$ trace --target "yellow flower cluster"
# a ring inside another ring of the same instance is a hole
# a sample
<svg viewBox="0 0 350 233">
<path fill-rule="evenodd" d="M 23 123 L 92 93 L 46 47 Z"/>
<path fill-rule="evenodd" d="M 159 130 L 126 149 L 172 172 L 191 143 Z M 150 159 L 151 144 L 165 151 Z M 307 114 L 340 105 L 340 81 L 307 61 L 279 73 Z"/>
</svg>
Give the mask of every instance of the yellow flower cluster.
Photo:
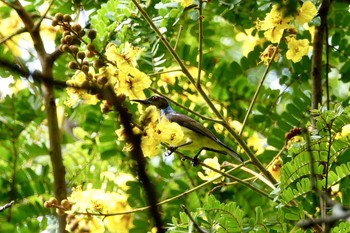
<svg viewBox="0 0 350 233">
<path fill-rule="evenodd" d="M 100 67 L 97 74 L 91 66 L 88 72 L 84 72 L 80 70 L 76 71 L 71 80 L 67 81 L 67 85 L 73 86 L 66 89 L 69 97 L 65 102 L 67 106 L 71 107 L 80 101 L 89 104 L 95 104 L 99 101 L 95 93 L 90 93 L 87 91 L 87 87 L 95 85 L 101 88 L 108 82 L 113 87 L 116 94 L 121 95 L 122 94 L 131 98 L 132 99 L 136 98 L 140 99 L 145 97 L 143 90 L 151 86 L 151 80 L 147 75 L 136 68 L 137 64 L 136 62 L 142 49 L 133 47 L 127 42 L 122 52 L 112 43 L 107 46 L 105 54 L 108 61 L 106 66 Z M 82 87 L 81 89 L 73 88 L 77 86 Z"/>
<path fill-rule="evenodd" d="M 141 145 L 143 152 L 145 156 L 152 157 L 159 154 L 160 150 L 160 144 L 163 143 L 167 145 L 171 145 L 174 146 L 182 144 L 185 140 L 183 130 L 182 132 L 181 126 L 174 122 L 170 122 L 163 116 L 158 123 L 158 116 L 157 118 L 158 113 L 156 107 L 152 106 L 145 111 L 146 115 L 151 109 L 153 116 L 150 120 L 149 124 L 145 128 L 141 140 Z M 144 113 L 140 118 L 144 118 Z"/>
<path fill-rule="evenodd" d="M 94 105 L 99 101 L 96 96 L 96 95 L 89 94 L 87 90 L 86 89 L 82 89 L 76 88 L 74 87 L 84 87 L 84 85 L 89 85 L 89 78 L 87 74 L 80 70 L 77 70 L 71 79 L 66 82 L 70 87 L 66 88 L 67 93 L 69 97 L 64 103 L 66 106 L 71 107 L 73 106 L 80 101 L 84 103 Z M 90 74 L 94 74 L 93 68 L 90 68 L 89 73 Z"/>
<path fill-rule="evenodd" d="M 111 193 L 96 189 L 83 190 L 79 187 L 74 189 L 70 197 L 68 198 L 69 202 L 73 204 L 71 210 L 66 213 L 74 214 L 75 212 L 104 213 L 114 213 L 123 212 L 131 210 L 131 208 L 127 203 L 127 196 L 116 193 Z M 127 233 L 132 226 L 132 215 L 118 215 L 105 217 L 103 216 L 80 215 L 75 217 L 76 221 L 78 221 L 78 227 L 74 227 L 73 231 L 70 225 L 67 225 L 66 230 L 72 232 L 79 232 L 84 229 L 90 232 L 104 233 L 107 227 L 108 232 L 117 233 Z"/>
<path fill-rule="evenodd" d="M 198 172 L 197 175 L 203 180 L 207 181 L 215 179 L 220 177 L 222 175 L 218 173 L 207 167 L 202 167 L 204 171 L 205 174 L 201 173 L 203 172 Z M 209 166 L 218 170 L 220 170 L 220 164 L 219 165 L 218 158 L 216 157 L 212 158 L 208 158 L 203 161 L 203 163 Z M 219 183 L 223 181 L 225 177 L 221 177 L 221 179 L 218 179 L 212 183 Z M 225 171 L 223 170 L 221 170 L 221 171 Z"/>
<path fill-rule="evenodd" d="M 276 43 L 280 41 L 286 29 L 291 32 L 286 38 L 287 45 L 288 49 L 286 57 L 294 62 L 299 62 L 303 56 L 307 55 L 309 46 L 309 41 L 306 39 L 299 40 L 295 38 L 297 30 L 295 24 L 303 25 L 313 19 L 317 15 L 317 10 L 314 4 L 310 1 L 306 1 L 297 11 L 295 15 L 285 17 L 283 13 L 283 8 L 281 8 L 277 5 L 274 5 L 263 21 L 257 20 L 257 30 L 265 31 L 264 34 L 265 38 L 272 43 Z M 266 64 L 272 59 L 267 56 L 261 56 L 262 61 Z"/>
<path fill-rule="evenodd" d="M 141 147 L 145 156 L 148 157 L 152 157 L 160 154 L 160 148 L 161 143 L 168 145 L 174 146 L 182 144 L 186 141 L 186 137 L 185 137 L 183 132 L 181 126 L 176 123 L 168 121 L 165 117 L 159 118 L 159 114 L 157 108 L 154 106 L 150 106 L 145 109 L 140 117 L 140 121 L 141 125 L 145 126 L 142 133 L 138 128 L 134 127 L 134 133 L 138 133 L 142 134 L 141 141 Z M 124 130 L 121 128 L 116 131 L 119 140 L 121 141 L 125 140 Z"/>
<path fill-rule="evenodd" d="M 131 44 L 127 43 L 126 42 L 124 50 L 121 54 L 113 43 L 107 45 L 106 52 L 105 54 L 108 60 L 116 65 L 117 69 L 116 70 L 115 65 L 109 64 L 110 76 L 113 77 L 113 85 L 115 89 L 116 93 L 121 94 L 128 96 L 132 99 L 141 99 L 145 98 L 143 90 L 151 86 L 151 80 L 147 75 L 136 68 L 137 63 L 136 62 L 141 52 L 141 49 L 132 47 Z"/>
</svg>

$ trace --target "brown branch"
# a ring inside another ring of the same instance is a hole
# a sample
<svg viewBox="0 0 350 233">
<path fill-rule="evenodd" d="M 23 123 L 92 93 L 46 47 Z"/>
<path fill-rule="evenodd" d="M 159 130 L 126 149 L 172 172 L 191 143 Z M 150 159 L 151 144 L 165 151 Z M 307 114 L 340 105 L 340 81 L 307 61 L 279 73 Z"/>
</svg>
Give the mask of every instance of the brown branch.
<svg viewBox="0 0 350 233">
<path fill-rule="evenodd" d="M 39 60 L 41 64 L 42 72 L 41 76 L 45 78 L 44 81 L 41 86 L 44 98 L 46 115 L 48 121 L 48 125 L 50 148 L 50 157 L 53 171 L 55 195 L 59 202 L 67 197 L 65 177 L 65 168 L 63 162 L 61 147 L 61 141 L 58 123 L 54 91 L 53 87 L 50 83 L 45 81 L 45 80 L 50 81 L 52 80 L 54 57 L 46 53 L 43 41 L 40 32 L 40 27 L 41 19 L 36 25 L 30 14 L 25 9 L 18 0 L 16 0 L 10 5 L 14 8 L 24 24 L 26 30 L 30 35 Z M 64 216 L 58 216 L 59 224 L 59 232 L 65 232 L 66 221 Z"/>
<path fill-rule="evenodd" d="M 321 24 L 315 27 L 313 47 L 312 65 L 311 69 L 312 89 L 312 104 L 311 109 L 318 109 L 318 105 L 322 103 L 322 62 L 323 44 L 325 32 L 327 25 L 327 17 L 329 9 L 330 4 L 330 0 L 323 0 L 319 10 L 319 15 L 321 19 Z"/>
<path fill-rule="evenodd" d="M 319 11 L 319 15 L 321 19 L 320 25 L 315 27 L 313 47 L 312 65 L 311 70 L 312 92 L 312 102 L 311 109 L 318 109 L 319 105 L 322 104 L 322 65 L 323 45 L 324 40 L 328 40 L 328 38 L 325 38 L 325 33 L 327 30 L 327 21 L 328 13 L 331 1 L 329 0 L 323 0 L 320 7 Z M 320 200 L 321 216 L 323 219 L 326 215 L 326 201 L 322 198 Z M 323 221 L 322 225 L 323 231 L 327 232 L 330 225 Z M 312 118 L 312 125 L 315 126 L 315 122 Z M 326 83 L 328 86 L 328 79 Z"/>
</svg>

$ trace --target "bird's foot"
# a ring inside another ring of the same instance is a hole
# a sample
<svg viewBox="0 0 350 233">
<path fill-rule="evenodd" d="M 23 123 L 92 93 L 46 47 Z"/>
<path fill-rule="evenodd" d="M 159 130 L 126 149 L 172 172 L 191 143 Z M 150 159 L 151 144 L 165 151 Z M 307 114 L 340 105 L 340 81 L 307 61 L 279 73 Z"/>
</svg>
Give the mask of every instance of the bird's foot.
<svg viewBox="0 0 350 233">
<path fill-rule="evenodd" d="M 201 160 L 196 156 L 195 156 L 192 161 L 192 164 L 194 167 L 199 165 L 201 162 Z"/>
<path fill-rule="evenodd" d="M 174 153 L 177 149 L 179 147 L 175 147 L 169 146 L 166 151 L 165 154 L 165 156 L 169 156 Z"/>
</svg>

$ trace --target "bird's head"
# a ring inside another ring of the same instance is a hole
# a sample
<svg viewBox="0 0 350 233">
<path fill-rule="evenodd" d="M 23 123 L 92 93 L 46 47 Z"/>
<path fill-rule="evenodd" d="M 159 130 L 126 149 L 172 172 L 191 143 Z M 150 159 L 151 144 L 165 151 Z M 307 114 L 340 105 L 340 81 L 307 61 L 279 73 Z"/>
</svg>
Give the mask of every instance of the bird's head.
<svg viewBox="0 0 350 233">
<path fill-rule="evenodd" d="M 142 104 L 143 104 L 147 106 L 152 105 L 156 106 L 159 109 L 164 109 L 168 107 L 169 106 L 168 101 L 164 97 L 156 95 L 154 95 L 144 100 L 131 100 Z"/>
</svg>

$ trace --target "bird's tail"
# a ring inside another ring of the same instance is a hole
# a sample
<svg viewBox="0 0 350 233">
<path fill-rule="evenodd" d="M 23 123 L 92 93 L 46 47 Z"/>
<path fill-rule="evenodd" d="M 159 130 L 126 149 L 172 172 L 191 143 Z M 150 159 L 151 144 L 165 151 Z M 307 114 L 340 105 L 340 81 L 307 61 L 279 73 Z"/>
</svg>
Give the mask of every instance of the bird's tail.
<svg viewBox="0 0 350 233">
<path fill-rule="evenodd" d="M 225 144 L 219 140 L 218 141 L 225 149 L 226 147 L 226 150 L 227 154 L 231 156 L 233 158 L 240 162 L 243 162 L 243 158 L 236 152 L 229 147 Z"/>
</svg>

